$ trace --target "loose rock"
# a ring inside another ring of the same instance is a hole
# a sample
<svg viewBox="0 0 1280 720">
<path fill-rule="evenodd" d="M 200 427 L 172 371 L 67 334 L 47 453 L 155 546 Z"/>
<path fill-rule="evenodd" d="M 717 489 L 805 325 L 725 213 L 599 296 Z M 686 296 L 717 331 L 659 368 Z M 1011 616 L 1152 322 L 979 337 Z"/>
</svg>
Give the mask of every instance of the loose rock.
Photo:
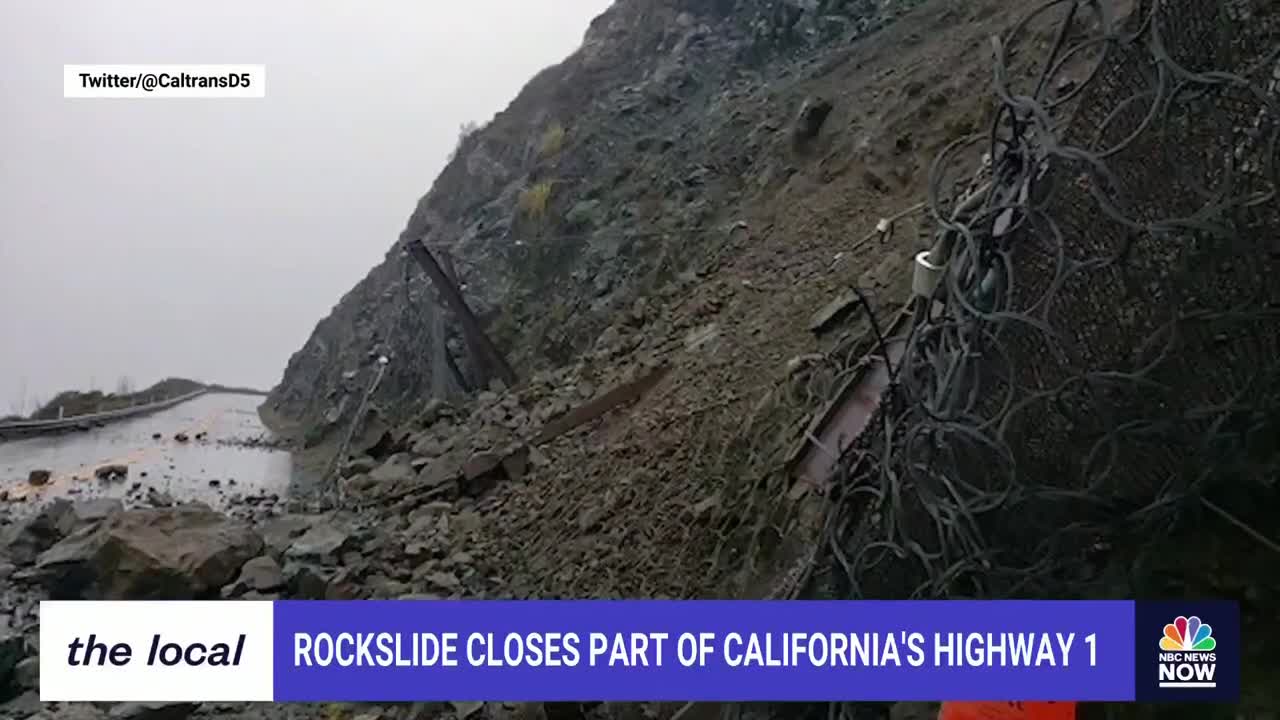
<svg viewBox="0 0 1280 720">
<path fill-rule="evenodd" d="M 813 315 L 809 325 L 810 331 L 819 334 L 826 332 L 833 326 L 845 318 L 859 302 L 858 294 L 851 290 L 846 290 Z"/>
<path fill-rule="evenodd" d="M 3 691 L 14 671 L 25 655 L 25 644 L 21 635 L 15 632 L 0 629 L 0 691 Z"/>
<path fill-rule="evenodd" d="M 456 715 L 459 720 L 465 720 L 471 717 L 483 709 L 485 704 L 484 702 L 455 702 L 450 703 L 455 711 Z"/>
<path fill-rule="evenodd" d="M 167 492 L 153 488 L 149 488 L 146 497 L 147 503 L 156 508 L 165 508 L 173 506 L 176 502 L 172 495 Z"/>
<path fill-rule="evenodd" d="M 21 689 L 36 689 L 39 685 L 39 658 L 34 656 L 28 657 L 17 663 L 13 670 L 13 685 Z"/>
<path fill-rule="evenodd" d="M 425 579 L 430 586 L 450 592 L 455 591 L 461 587 L 461 582 L 453 573 L 443 572 L 436 572 L 428 575 Z"/>
<path fill-rule="evenodd" d="M 126 464 L 107 464 L 99 467 L 95 469 L 94 474 L 97 479 L 104 481 L 108 481 L 121 480 L 128 476 L 129 468 Z"/>
<path fill-rule="evenodd" d="M 54 521 L 60 538 L 68 536 L 80 529 L 108 518 L 124 510 L 123 501 L 113 498 L 97 498 L 73 502 L 58 500 L 48 506 L 45 511 Z"/>
<path fill-rule="evenodd" d="M 810 97 L 805 100 L 798 113 L 794 129 L 794 136 L 796 140 L 802 142 L 816 137 L 820 132 L 823 125 L 833 109 L 833 105 L 828 101 L 819 97 Z"/>
<path fill-rule="evenodd" d="M 387 461 L 369 473 L 370 480 L 379 485 L 386 484 L 394 485 L 411 481 L 417 473 L 412 467 L 411 456 L 405 452 L 390 457 Z"/>
<path fill-rule="evenodd" d="M 373 471 L 379 465 L 374 459 L 369 457 L 362 457 L 350 460 L 344 466 L 341 474 L 344 479 L 352 477 L 359 474 L 367 474 Z"/>
<path fill-rule="evenodd" d="M 21 521 L 7 529 L 4 535 L 4 545 L 7 549 L 10 560 L 19 565 L 29 565 L 35 562 L 39 555 L 53 546 L 75 528 L 76 523 L 67 517 L 74 514 L 72 502 L 59 498 L 53 502 L 36 515 Z"/>
<path fill-rule="evenodd" d="M 283 571 L 275 559 L 268 556 L 262 556 L 249 560 L 241 569 L 239 577 L 233 585 L 244 588 L 240 592 L 251 590 L 266 592 L 277 590 L 285 586 Z"/>
<path fill-rule="evenodd" d="M 199 705 L 192 703 L 174 703 L 151 702 L 147 703 L 123 703 L 112 708 L 108 715 L 111 720 L 183 720 L 194 712 Z"/>
<path fill-rule="evenodd" d="M 127 510 L 79 531 L 56 544 L 40 556 L 33 574 L 57 598 L 114 599 L 190 599 L 207 595 L 228 583 L 249 559 L 261 553 L 263 541 L 251 528 L 200 505 L 189 505 L 172 508 Z"/>
<path fill-rule="evenodd" d="M 259 530 L 269 551 L 279 559 L 292 547 L 296 539 L 300 537 L 321 519 L 317 516 L 295 515 L 290 514 L 271 519 L 260 526 Z"/>
<path fill-rule="evenodd" d="M 25 718 L 29 720 L 43 720 L 54 717 L 49 713 L 42 712 L 43 704 L 40 700 L 38 691 L 30 690 L 19 695 L 14 699 L 0 705 L 0 717 L 15 718 Z M 69 713 L 61 716 L 58 720 L 98 720 L 105 715 L 89 705 L 89 709 L 81 714 L 75 714 Z"/>
<path fill-rule="evenodd" d="M 312 527 L 294 541 L 286 552 L 286 557 L 298 559 L 311 559 L 322 560 L 336 558 L 352 542 L 349 534 L 331 525 L 321 524 Z"/>
<path fill-rule="evenodd" d="M 328 598 L 330 581 L 315 568 L 305 565 L 294 565 L 285 570 L 288 577 L 288 591 L 290 596 L 295 599 L 322 600 Z"/>
</svg>

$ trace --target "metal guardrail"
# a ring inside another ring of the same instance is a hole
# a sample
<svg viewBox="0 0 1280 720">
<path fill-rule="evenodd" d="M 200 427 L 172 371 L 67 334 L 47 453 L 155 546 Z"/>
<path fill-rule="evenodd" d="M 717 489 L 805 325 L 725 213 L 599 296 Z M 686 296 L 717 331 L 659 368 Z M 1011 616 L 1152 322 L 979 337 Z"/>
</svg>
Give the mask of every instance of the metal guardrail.
<svg viewBox="0 0 1280 720">
<path fill-rule="evenodd" d="M 93 423 L 120 420 L 168 409 L 210 392 L 207 387 L 196 391 L 162 401 L 108 411 L 80 415 L 51 420 L 28 420 L 0 423 L 0 436 L 33 434 L 74 428 L 86 423 Z"/>
</svg>

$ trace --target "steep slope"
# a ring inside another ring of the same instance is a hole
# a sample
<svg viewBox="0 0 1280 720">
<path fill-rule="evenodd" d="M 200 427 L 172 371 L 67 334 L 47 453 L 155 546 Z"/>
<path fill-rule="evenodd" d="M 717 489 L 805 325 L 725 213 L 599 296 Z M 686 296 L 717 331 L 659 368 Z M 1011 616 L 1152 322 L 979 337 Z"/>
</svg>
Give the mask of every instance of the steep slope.
<svg viewBox="0 0 1280 720">
<path fill-rule="evenodd" d="M 917 4 L 915 0 L 831 0 L 781 3 L 762 0 L 620 0 L 590 25 L 581 48 L 565 61 L 536 75 L 505 111 L 467 139 L 410 216 L 400 240 L 421 238 L 452 258 L 468 298 L 522 374 L 568 361 L 610 322 L 612 313 L 721 249 L 752 195 L 795 170 L 778 151 L 795 107 L 773 107 L 761 92 L 791 72 L 796 63 L 869 34 Z M 393 420 L 407 419 L 443 386 L 429 361 L 432 346 L 443 341 L 431 328 L 437 311 L 425 277 L 393 246 L 381 264 L 343 298 L 292 359 L 266 405 L 269 417 L 306 427 L 316 441 L 351 414 L 369 383 L 379 354 L 392 359 L 373 404 Z"/>
<path fill-rule="evenodd" d="M 424 501 L 419 485 L 452 476 L 463 465 L 526 443 L 537 445 L 521 481 L 481 491 L 462 527 L 449 536 L 485 559 L 477 577 L 494 580 L 488 592 L 505 597 L 756 596 L 771 593 L 821 526 L 810 487 L 792 485 L 784 464 L 811 418 L 867 347 L 868 320 L 860 315 L 823 337 L 808 330 L 813 313 L 854 284 L 863 289 L 882 320 L 906 299 L 921 217 L 908 214 L 889 239 L 874 240 L 876 221 L 915 206 L 926 194 L 930 165 L 940 148 L 979 129 L 990 116 L 990 37 L 1018 22 L 1017 3 L 1001 0 L 972 4 L 933 0 L 888 23 L 856 40 L 775 47 L 773 60 L 719 72 L 749 80 L 722 83 L 667 106 L 635 98 L 644 123 L 615 108 L 634 93 L 623 86 L 568 120 L 561 152 L 537 159 L 545 121 L 502 115 L 459 155 L 476 159 L 486 139 L 513 124 L 529 136 L 530 173 L 564 180 L 565 194 L 552 193 L 542 228 L 511 211 L 531 181 L 526 174 L 462 217 L 472 223 L 458 231 L 432 203 L 463 200 L 442 177 L 405 232 L 427 229 L 432 243 L 458 236 L 457 259 L 469 298 L 486 310 L 522 377 L 518 387 L 459 399 L 449 413 L 416 411 L 430 396 L 408 394 L 391 412 L 411 418 L 390 466 L 422 470 L 389 484 L 353 468 L 352 489 L 403 519 Z M 334 359 L 363 357 L 373 332 L 341 325 L 401 314 L 392 255 L 320 328 L 315 367 L 332 377 L 342 374 Z M 542 444 L 537 434 L 572 414 L 567 410 L 649 374 L 654 366 L 668 369 L 635 403 Z M 1053 42 L 1052 27 L 1032 37 L 1010 76 L 1028 79 L 1039 51 Z M 797 119 L 824 97 L 831 107 L 817 135 L 797 142 Z M 305 417 L 307 378 L 291 371 L 275 397 L 291 392 Z M 588 231 L 569 232 L 557 214 L 595 218 Z M 743 38 L 717 55 L 731 66 L 753 42 Z M 574 213 L 582 188 L 598 203 Z M 534 260 L 559 252 L 535 273 L 524 272 Z M 473 180 L 456 161 L 445 172 Z M 427 362 L 408 363 L 423 379 Z"/>
</svg>

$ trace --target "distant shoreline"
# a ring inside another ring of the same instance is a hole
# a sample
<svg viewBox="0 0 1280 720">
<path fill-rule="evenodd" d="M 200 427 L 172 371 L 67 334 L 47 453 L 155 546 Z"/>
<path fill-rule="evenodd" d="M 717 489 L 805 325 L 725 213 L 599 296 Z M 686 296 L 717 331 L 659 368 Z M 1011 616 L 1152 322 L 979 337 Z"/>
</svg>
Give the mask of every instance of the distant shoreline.
<svg viewBox="0 0 1280 720">
<path fill-rule="evenodd" d="M 65 390 L 27 416 L 6 416 L 3 421 L 49 421 L 126 410 L 130 408 L 160 403 L 199 391 L 218 393 L 248 395 L 265 397 L 268 393 L 254 388 L 209 384 L 185 378 L 166 378 L 143 390 L 125 392 L 107 393 L 96 390 Z"/>
<path fill-rule="evenodd" d="M 191 380 L 176 384 L 171 383 L 167 390 L 186 386 L 187 392 L 161 396 L 158 391 L 131 394 L 127 396 L 103 396 L 99 393 L 61 393 L 58 399 L 81 410 L 87 407 L 107 408 L 73 414 L 65 413 L 66 404 L 58 405 L 56 412 L 47 405 L 41 411 L 46 414 L 58 412 L 53 418 L 0 418 L 0 441 L 37 436 L 89 430 L 112 423 L 135 418 L 168 409 L 205 395 L 236 395 L 260 397 L 267 394 L 251 388 L 239 388 L 217 385 L 187 384 Z M 131 400 L 131 404 L 123 404 Z"/>
</svg>

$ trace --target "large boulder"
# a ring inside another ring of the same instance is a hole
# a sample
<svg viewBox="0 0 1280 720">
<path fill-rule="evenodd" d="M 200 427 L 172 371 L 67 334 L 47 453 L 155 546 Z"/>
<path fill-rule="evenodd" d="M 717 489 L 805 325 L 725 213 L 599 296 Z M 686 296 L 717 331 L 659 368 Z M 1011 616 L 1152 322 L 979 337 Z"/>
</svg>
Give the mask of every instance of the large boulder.
<svg viewBox="0 0 1280 720">
<path fill-rule="evenodd" d="M 18 566 L 33 564 L 39 556 L 58 542 L 63 536 L 59 531 L 56 516 L 47 509 L 41 513 L 24 519 L 6 529 L 3 536 L 3 547 L 9 559 Z"/>
<path fill-rule="evenodd" d="M 106 519 L 124 510 L 123 501 L 115 498 L 97 498 L 66 503 L 56 502 L 50 505 L 48 512 L 53 514 L 60 537 L 66 537 L 78 530 Z"/>
<path fill-rule="evenodd" d="M 10 631 L 0 628 L 0 699 L 8 699 L 6 695 L 13 673 L 25 656 L 25 645 L 22 637 L 19 633 Z"/>
<path fill-rule="evenodd" d="M 55 598 L 113 599 L 189 599 L 209 596 L 235 578 L 244 563 L 262 553 L 263 539 L 247 525 L 198 504 L 166 508 L 146 508 L 120 512 L 95 525 L 84 527 L 40 555 L 32 575 L 42 582 Z"/>
<path fill-rule="evenodd" d="M 79 529 L 98 522 L 124 509 L 121 500 L 105 498 L 73 502 L 60 497 L 51 502 L 39 513 L 8 528 L 2 539 L 2 544 L 12 562 L 18 565 L 29 565 L 35 562 L 39 555 L 67 536 Z"/>
<path fill-rule="evenodd" d="M 13 668 L 12 684 L 19 689 L 24 690 L 39 689 L 39 657 L 31 656 L 20 661 Z"/>
</svg>

